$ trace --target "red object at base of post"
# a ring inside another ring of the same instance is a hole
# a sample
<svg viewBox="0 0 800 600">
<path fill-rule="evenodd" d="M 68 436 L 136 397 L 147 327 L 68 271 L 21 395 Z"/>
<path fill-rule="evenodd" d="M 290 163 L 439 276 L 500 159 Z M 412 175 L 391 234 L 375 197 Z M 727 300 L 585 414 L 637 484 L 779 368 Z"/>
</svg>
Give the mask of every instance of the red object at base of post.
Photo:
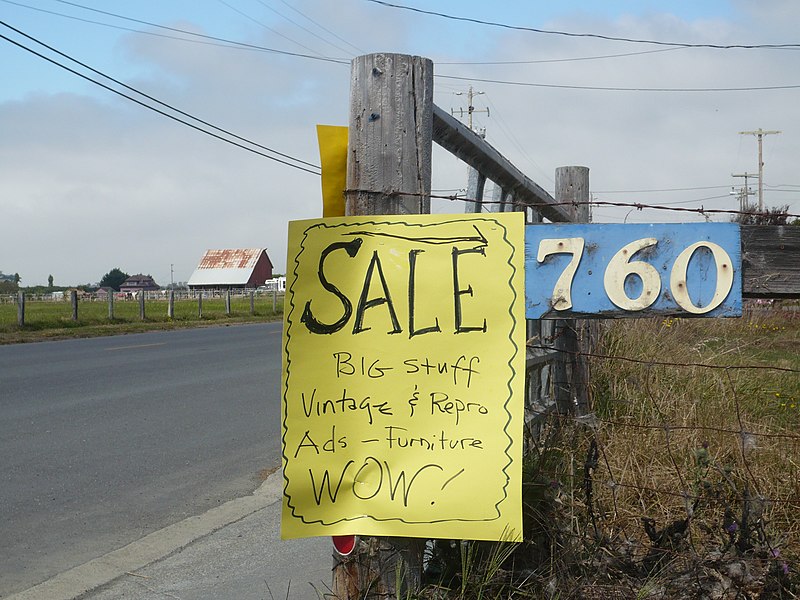
<svg viewBox="0 0 800 600">
<path fill-rule="evenodd" d="M 344 535 L 340 536 L 332 536 L 333 545 L 337 553 L 343 556 L 347 556 L 352 553 L 356 546 L 357 536 L 353 535 Z"/>
</svg>

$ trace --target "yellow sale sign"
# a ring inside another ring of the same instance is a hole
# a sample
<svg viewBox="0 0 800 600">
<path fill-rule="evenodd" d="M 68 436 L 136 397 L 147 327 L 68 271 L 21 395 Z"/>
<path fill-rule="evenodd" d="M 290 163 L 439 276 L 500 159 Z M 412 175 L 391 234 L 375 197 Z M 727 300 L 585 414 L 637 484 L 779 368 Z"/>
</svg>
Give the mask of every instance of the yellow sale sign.
<svg viewBox="0 0 800 600">
<path fill-rule="evenodd" d="M 522 213 L 498 214 L 341 217 L 290 223 L 283 357 L 283 463 L 285 483 L 281 533 L 284 538 L 348 534 L 471 539 L 521 539 L 521 445 L 525 359 L 524 226 Z"/>
</svg>

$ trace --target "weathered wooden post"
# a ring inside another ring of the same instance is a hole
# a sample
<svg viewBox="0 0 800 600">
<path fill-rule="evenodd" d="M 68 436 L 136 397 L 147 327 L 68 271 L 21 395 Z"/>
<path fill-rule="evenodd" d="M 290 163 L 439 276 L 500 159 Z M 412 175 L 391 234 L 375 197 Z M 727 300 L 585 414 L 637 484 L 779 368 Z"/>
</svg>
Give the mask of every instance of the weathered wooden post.
<svg viewBox="0 0 800 600">
<path fill-rule="evenodd" d="M 251 316 L 255 315 L 255 291 L 251 289 L 250 294 L 250 314 Z"/>
<path fill-rule="evenodd" d="M 198 295 L 198 318 L 202 319 L 203 315 L 202 303 L 203 297 L 203 292 L 199 290 Z"/>
<path fill-rule="evenodd" d="M 352 62 L 347 172 L 346 215 L 415 214 L 430 212 L 430 203 L 433 109 L 433 64 L 431 60 L 415 56 L 379 53 L 356 57 Z M 356 550 L 346 559 L 334 554 L 333 595 L 340 600 L 355 599 L 385 598 L 416 591 L 421 587 L 423 540 L 406 538 L 373 538 L 362 538 Z M 398 579 L 402 579 L 399 590 L 394 588 Z"/>
<path fill-rule="evenodd" d="M 225 303 L 225 311 L 226 315 L 230 315 L 231 313 L 231 292 L 229 288 L 228 290 L 226 290 L 224 299 Z"/>
<path fill-rule="evenodd" d="M 19 327 L 23 327 L 25 323 L 25 295 L 23 291 L 19 291 L 17 295 L 17 319 Z"/>
<path fill-rule="evenodd" d="M 70 294 L 71 308 L 71 318 L 74 322 L 78 320 L 78 301 L 77 290 L 71 290 Z"/>
<path fill-rule="evenodd" d="M 273 314 L 276 312 L 277 308 L 277 285 L 273 288 L 272 301 L 272 310 Z"/>
<path fill-rule="evenodd" d="M 113 321 L 114 317 L 114 291 L 113 289 L 108 292 L 108 319 Z"/>
<path fill-rule="evenodd" d="M 168 296 L 168 308 L 167 315 L 169 319 L 174 319 L 174 306 L 175 296 L 174 289 L 170 289 Z"/>
<path fill-rule="evenodd" d="M 558 409 L 562 414 L 583 413 L 588 409 L 588 366 L 584 357 L 578 355 L 582 344 L 587 338 L 588 324 L 586 320 L 558 319 L 554 327 L 555 347 L 562 352 L 554 367 L 553 377 L 556 389 L 555 393 Z M 555 191 L 555 200 L 559 203 L 568 202 L 572 204 L 568 207 L 575 223 L 588 223 L 591 219 L 589 187 L 589 168 L 580 166 L 567 166 L 556 168 Z"/>
<path fill-rule="evenodd" d="M 144 290 L 140 290 L 138 298 L 139 302 L 139 312 L 140 320 L 144 321 L 146 316 L 145 313 L 145 294 Z"/>
</svg>

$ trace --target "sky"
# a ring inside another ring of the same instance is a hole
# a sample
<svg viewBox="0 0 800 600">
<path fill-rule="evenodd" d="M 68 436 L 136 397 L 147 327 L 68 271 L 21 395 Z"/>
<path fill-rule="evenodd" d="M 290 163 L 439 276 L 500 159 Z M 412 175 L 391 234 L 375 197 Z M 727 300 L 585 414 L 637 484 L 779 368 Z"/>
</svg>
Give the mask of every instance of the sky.
<svg viewBox="0 0 800 600">
<path fill-rule="evenodd" d="M 556 167 L 571 165 L 589 166 L 591 194 L 597 201 L 687 208 L 738 209 L 738 200 L 730 191 L 744 182 L 731 174 L 758 173 L 757 137 L 739 133 L 759 129 L 782 132 L 764 136 L 764 202 L 800 214 L 800 4 L 793 0 L 583 0 L 550 1 L 396 0 L 394 4 L 523 28 L 597 35 L 567 36 L 467 22 L 361 0 L 0 0 L 0 272 L 21 274 L 21 285 L 73 285 L 96 283 L 111 269 L 152 275 L 160 285 L 187 280 L 207 248 L 266 248 L 277 272 L 285 272 L 288 221 L 321 216 L 320 178 L 308 164 L 319 165 L 315 125 L 348 122 L 349 60 L 362 53 L 393 52 L 425 56 L 435 62 L 434 103 L 446 110 L 465 108 L 468 87 L 475 91 L 475 124 L 497 150 L 552 195 Z M 305 162 L 289 166 L 192 129 L 58 67 L 53 60 L 174 116 L 180 115 L 69 61 L 70 57 L 155 99 L 245 139 Z M 729 215 L 593 206 L 594 222 L 729 221 Z M 467 165 L 435 146 L 432 188 L 446 195 L 467 188 Z M 788 48 L 707 48 L 607 40 L 596 36 L 699 45 L 794 45 Z M 433 200 L 433 213 L 463 213 L 463 201 Z"/>
</svg>

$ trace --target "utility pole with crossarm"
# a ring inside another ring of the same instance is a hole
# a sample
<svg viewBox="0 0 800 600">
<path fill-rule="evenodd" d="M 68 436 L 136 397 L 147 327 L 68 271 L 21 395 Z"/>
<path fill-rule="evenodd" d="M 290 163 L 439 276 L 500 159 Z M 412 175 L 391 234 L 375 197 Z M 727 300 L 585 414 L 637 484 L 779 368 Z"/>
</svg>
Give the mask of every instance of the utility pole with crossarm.
<svg viewBox="0 0 800 600">
<path fill-rule="evenodd" d="M 764 212 L 763 191 L 763 168 L 764 164 L 763 159 L 763 136 L 771 134 L 778 134 L 782 131 L 772 130 L 767 131 L 760 129 L 753 131 L 740 131 L 740 135 L 752 135 L 757 136 L 758 144 L 758 192 L 759 212 Z"/>
</svg>

